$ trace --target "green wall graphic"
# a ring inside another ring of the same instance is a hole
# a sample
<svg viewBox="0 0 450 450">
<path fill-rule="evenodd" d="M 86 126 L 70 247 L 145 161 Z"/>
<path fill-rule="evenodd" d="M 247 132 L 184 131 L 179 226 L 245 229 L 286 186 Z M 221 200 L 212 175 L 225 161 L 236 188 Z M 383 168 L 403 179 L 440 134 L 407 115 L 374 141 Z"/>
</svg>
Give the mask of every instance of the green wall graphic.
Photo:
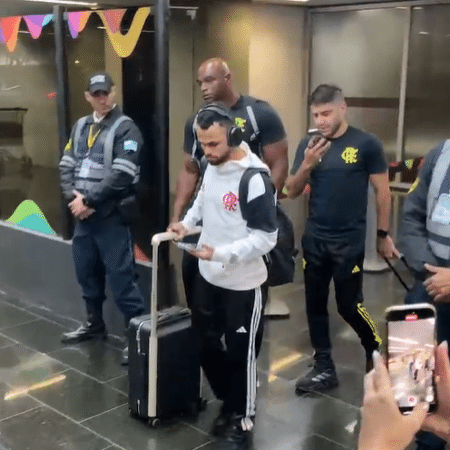
<svg viewBox="0 0 450 450">
<path fill-rule="evenodd" d="M 6 222 L 46 234 L 56 236 L 56 232 L 52 229 L 44 215 L 36 203 L 31 200 L 25 200 L 18 206 L 13 214 Z"/>
</svg>

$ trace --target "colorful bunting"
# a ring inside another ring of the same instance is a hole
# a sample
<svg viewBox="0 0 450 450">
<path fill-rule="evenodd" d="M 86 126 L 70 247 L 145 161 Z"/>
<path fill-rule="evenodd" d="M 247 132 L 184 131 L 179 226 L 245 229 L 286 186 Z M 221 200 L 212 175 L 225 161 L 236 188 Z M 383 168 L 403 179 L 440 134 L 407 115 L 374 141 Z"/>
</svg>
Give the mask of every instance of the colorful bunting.
<svg viewBox="0 0 450 450">
<path fill-rule="evenodd" d="M 43 27 L 49 24 L 53 19 L 53 14 L 50 14 L 46 15 L 44 20 L 42 26 Z"/>
<path fill-rule="evenodd" d="M 17 42 L 19 28 L 22 17 L 20 16 L 16 16 L 12 17 L 0 18 L 0 23 L 3 33 L 4 40 L 6 43 L 7 47 L 10 52 L 13 52 L 16 46 Z"/>
<path fill-rule="evenodd" d="M 135 48 L 145 22 L 152 10 L 148 7 L 138 8 L 130 29 L 126 34 L 122 34 L 120 30 L 120 26 L 127 9 L 96 11 L 102 20 L 104 24 L 107 34 L 117 54 L 123 58 L 129 56 Z M 16 49 L 19 28 L 23 17 L 33 38 L 37 39 L 41 34 L 43 27 L 50 23 L 53 19 L 53 14 L 48 15 L 20 16 L 0 18 L 0 43 L 5 44 L 11 53 Z M 85 27 L 93 11 L 85 11 L 81 12 L 70 12 L 66 14 L 69 28 L 72 38 L 76 38 Z"/>
<path fill-rule="evenodd" d="M 151 11 L 149 7 L 142 7 L 137 12 L 133 20 L 133 22 L 127 34 L 122 35 L 119 29 L 117 33 L 113 33 L 110 28 L 107 20 L 103 11 L 99 11 L 98 13 L 105 26 L 107 34 L 112 44 L 114 49 L 119 56 L 123 58 L 128 57 L 133 51 L 136 45 L 146 20 Z"/>
<path fill-rule="evenodd" d="M 42 31 L 44 21 L 45 21 L 47 16 L 45 15 L 32 15 L 28 16 L 24 16 L 24 19 L 27 25 L 33 39 L 38 39 Z"/>
<path fill-rule="evenodd" d="M 120 25 L 124 16 L 126 12 L 126 9 L 118 9 L 116 10 L 106 10 L 102 12 L 105 19 L 111 32 L 115 34 L 120 32 Z"/>
<path fill-rule="evenodd" d="M 78 34 L 83 30 L 86 25 L 89 18 L 92 13 L 91 11 L 85 11 L 83 12 L 76 12 L 68 13 L 67 15 L 70 33 L 73 38 L 77 38 Z"/>
</svg>

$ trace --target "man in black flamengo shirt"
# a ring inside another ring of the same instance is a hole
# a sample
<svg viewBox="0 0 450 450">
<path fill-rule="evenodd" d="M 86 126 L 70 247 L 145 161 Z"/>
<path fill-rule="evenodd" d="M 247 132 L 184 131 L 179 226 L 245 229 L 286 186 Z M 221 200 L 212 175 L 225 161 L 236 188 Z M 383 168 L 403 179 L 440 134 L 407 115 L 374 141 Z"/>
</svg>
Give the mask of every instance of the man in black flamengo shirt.
<svg viewBox="0 0 450 450">
<path fill-rule="evenodd" d="M 357 333 L 366 352 L 366 370 L 372 365 L 372 354 L 381 342 L 374 323 L 363 304 L 362 286 L 365 243 L 367 202 L 369 180 L 375 190 L 377 210 L 377 248 L 383 256 L 391 258 L 399 255 L 388 233 L 390 205 L 390 195 L 387 168 L 381 144 L 374 136 L 348 125 L 345 118 L 346 104 L 340 88 L 332 85 L 320 85 L 311 95 L 310 102 L 314 121 L 318 131 L 318 137 L 306 137 L 299 145 L 291 174 L 287 181 L 285 190 L 290 198 L 296 198 L 303 190 L 306 183 L 310 183 L 309 215 L 302 240 L 306 304 L 311 343 L 314 349 L 314 368 L 296 382 L 296 394 L 311 391 L 324 391 L 339 385 L 332 356 L 327 306 L 330 280 L 334 280 L 338 311 Z"/>
</svg>

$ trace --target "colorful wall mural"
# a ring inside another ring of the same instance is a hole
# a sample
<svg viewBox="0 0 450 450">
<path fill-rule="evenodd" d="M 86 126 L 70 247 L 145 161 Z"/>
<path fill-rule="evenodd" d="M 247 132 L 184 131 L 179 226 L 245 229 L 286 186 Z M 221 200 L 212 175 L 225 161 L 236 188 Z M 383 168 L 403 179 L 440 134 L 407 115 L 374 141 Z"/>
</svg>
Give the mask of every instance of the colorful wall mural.
<svg viewBox="0 0 450 450">
<path fill-rule="evenodd" d="M 42 211 L 36 203 L 31 200 L 25 200 L 18 206 L 10 218 L 5 222 L 12 224 L 48 235 L 53 236 L 57 236 L 57 233 L 53 230 Z M 135 244 L 134 251 L 136 260 L 148 262 L 150 260 L 145 253 Z"/>
<path fill-rule="evenodd" d="M 105 27 L 107 35 L 111 42 L 114 49 L 119 56 L 123 58 L 128 57 L 133 51 L 136 45 L 146 20 L 151 13 L 151 7 L 141 7 L 137 11 L 133 19 L 130 29 L 126 34 L 121 34 L 120 27 L 123 18 L 127 10 L 123 9 L 91 11 L 73 12 L 66 13 L 66 17 L 71 35 L 74 39 L 82 32 L 92 14 L 97 14 L 101 19 Z M 41 34 L 43 28 L 53 20 L 53 15 L 37 15 L 6 17 L 0 18 L 0 43 L 5 45 L 10 52 L 14 52 L 17 44 L 19 29 L 22 20 L 24 20 L 33 39 L 38 39 Z"/>
</svg>

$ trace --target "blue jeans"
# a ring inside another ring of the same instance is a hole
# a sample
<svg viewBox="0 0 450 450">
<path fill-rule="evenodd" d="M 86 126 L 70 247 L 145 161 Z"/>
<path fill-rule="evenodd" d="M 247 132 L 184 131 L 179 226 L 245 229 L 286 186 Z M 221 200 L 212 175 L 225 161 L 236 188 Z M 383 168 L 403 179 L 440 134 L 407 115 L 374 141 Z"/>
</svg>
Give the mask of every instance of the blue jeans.
<svg viewBox="0 0 450 450">
<path fill-rule="evenodd" d="M 439 343 L 445 340 L 450 341 L 450 305 L 446 303 L 436 303 L 435 305 L 437 312 L 437 337 Z M 444 450 L 445 448 L 446 441 L 428 432 L 419 432 L 416 437 L 416 441 L 419 449 L 424 450 Z M 422 280 L 416 279 L 414 286 L 405 298 L 405 304 L 423 303 L 421 302 L 433 303 L 432 299 L 427 293 Z"/>
</svg>

